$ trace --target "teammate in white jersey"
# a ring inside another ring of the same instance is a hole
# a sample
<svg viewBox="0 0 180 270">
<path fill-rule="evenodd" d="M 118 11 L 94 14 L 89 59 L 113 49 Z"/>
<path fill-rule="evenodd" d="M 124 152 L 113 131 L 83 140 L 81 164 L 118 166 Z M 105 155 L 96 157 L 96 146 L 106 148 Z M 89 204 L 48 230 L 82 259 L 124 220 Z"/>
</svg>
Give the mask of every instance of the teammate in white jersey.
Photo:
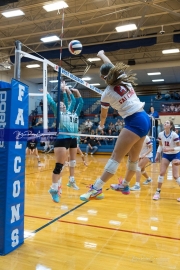
<svg viewBox="0 0 180 270">
<path fill-rule="evenodd" d="M 160 132 L 158 136 L 159 144 L 157 151 L 156 158 L 155 157 L 156 162 L 159 161 L 160 156 L 161 152 L 163 152 L 160 167 L 160 173 L 158 177 L 158 187 L 153 197 L 153 200 L 159 200 L 160 198 L 160 194 L 162 185 L 166 171 L 171 161 L 172 163 L 172 171 L 173 177 L 178 183 L 180 186 L 179 168 L 176 164 L 176 160 L 180 160 L 180 154 L 176 147 L 179 146 L 179 136 L 172 130 L 174 130 L 174 126 L 173 122 L 168 120 L 164 124 L 164 131 Z M 164 149 L 164 147 L 166 151 L 166 147 L 170 147 L 170 151 L 165 153 Z"/>
<path fill-rule="evenodd" d="M 145 170 L 146 165 L 150 162 L 153 156 L 152 151 L 152 143 L 150 138 L 148 137 L 150 136 L 146 136 L 145 140 L 144 141 L 142 149 L 139 156 L 139 160 L 138 167 L 136 173 L 136 182 L 134 186 L 129 189 L 132 191 L 137 191 L 141 190 L 140 186 L 140 182 L 141 174 L 146 178 L 146 181 L 142 183 L 145 185 L 147 185 L 152 182 L 152 179 L 150 178 Z"/>
<path fill-rule="evenodd" d="M 104 53 L 104 51 L 100 51 L 98 55 L 104 62 L 100 69 L 101 76 L 106 82 L 107 86 L 101 98 L 101 107 L 100 124 L 99 128 L 103 129 L 108 112 L 109 105 L 111 106 L 118 111 L 118 112 L 124 119 L 125 125 L 118 138 L 113 152 L 111 157 L 106 164 L 105 169 L 101 177 L 97 179 L 88 192 L 80 196 L 80 200 L 87 201 L 94 198 L 97 199 L 102 199 L 104 196 L 102 192 L 102 187 L 116 172 L 123 157 L 129 152 L 129 157 L 127 167 L 127 171 L 124 179 L 118 184 L 112 184 L 111 187 L 113 190 L 120 191 L 124 194 L 129 194 L 129 182 L 137 170 L 139 156 L 145 137 L 149 131 L 150 125 L 149 117 L 143 109 L 144 105 L 137 96 L 133 88 L 135 78 L 133 74 L 124 73 L 128 66 L 122 63 L 119 63 L 114 66 L 109 59 Z"/>
</svg>

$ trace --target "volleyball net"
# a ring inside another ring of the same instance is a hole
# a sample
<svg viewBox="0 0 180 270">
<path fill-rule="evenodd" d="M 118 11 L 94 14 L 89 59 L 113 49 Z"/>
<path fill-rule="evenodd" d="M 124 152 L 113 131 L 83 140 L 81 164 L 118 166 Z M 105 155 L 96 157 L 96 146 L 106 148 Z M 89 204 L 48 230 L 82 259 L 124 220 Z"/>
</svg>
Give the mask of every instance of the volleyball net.
<svg viewBox="0 0 180 270">
<path fill-rule="evenodd" d="M 56 136 L 57 132 L 66 135 L 76 136 L 83 151 L 85 151 L 87 141 L 90 137 L 96 139 L 98 145 L 101 145 L 101 152 L 111 152 L 115 143 L 119 134 L 124 126 L 124 122 L 117 112 L 110 107 L 109 110 L 104 129 L 102 130 L 98 128 L 100 119 L 100 110 L 101 112 L 100 98 L 103 92 L 99 89 L 82 78 L 75 75 L 54 63 L 35 53 L 29 54 L 22 50 L 23 43 L 22 45 L 19 41 L 16 45 L 15 56 L 15 74 L 16 78 L 20 78 L 21 68 L 20 62 L 22 58 L 27 58 L 34 61 L 34 63 L 42 63 L 42 72 L 43 84 L 37 86 L 43 89 L 43 92 L 39 92 L 37 88 L 32 92 L 29 93 L 29 99 L 43 98 L 43 106 L 36 115 L 36 125 L 32 127 L 31 122 L 33 115 L 29 118 L 29 125 L 35 134 L 39 134 L 40 140 L 45 140 L 45 135 L 50 135 L 51 134 Z M 69 89 L 76 87 L 79 91 L 83 100 L 83 105 L 80 111 L 78 111 L 79 101 L 77 94 L 72 91 L 72 95 L 76 98 L 72 100 L 72 96 L 67 93 L 66 98 L 61 88 L 61 84 L 64 80 Z M 73 121 L 77 121 L 78 129 L 74 132 L 71 128 Z M 153 148 L 153 159 L 154 161 L 156 147 L 154 138 L 152 138 Z M 65 111 L 61 112 L 60 103 L 65 105 Z M 38 125 L 38 120 L 42 117 L 42 123 Z M 84 71 L 88 70 L 87 65 Z M 83 72 L 84 75 L 87 72 Z"/>
</svg>

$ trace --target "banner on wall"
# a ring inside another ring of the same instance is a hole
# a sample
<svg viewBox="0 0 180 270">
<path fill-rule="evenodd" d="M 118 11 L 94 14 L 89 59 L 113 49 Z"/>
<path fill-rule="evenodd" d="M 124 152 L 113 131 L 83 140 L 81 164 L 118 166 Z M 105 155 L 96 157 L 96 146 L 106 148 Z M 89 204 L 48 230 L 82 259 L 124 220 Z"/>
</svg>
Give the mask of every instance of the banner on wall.
<svg viewBox="0 0 180 270">
<path fill-rule="evenodd" d="M 172 113 L 179 113 L 180 111 L 180 103 L 178 102 L 174 103 L 162 103 L 161 106 L 161 112 Z"/>
</svg>

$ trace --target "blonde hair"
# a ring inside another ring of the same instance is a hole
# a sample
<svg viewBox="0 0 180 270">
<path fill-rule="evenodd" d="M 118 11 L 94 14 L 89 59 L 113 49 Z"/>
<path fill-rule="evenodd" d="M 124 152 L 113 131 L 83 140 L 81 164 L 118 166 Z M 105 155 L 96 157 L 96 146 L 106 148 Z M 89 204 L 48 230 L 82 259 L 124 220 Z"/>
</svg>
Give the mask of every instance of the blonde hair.
<svg viewBox="0 0 180 270">
<path fill-rule="evenodd" d="M 105 79 L 107 84 L 113 86 L 121 85 L 127 88 L 128 90 L 128 85 L 129 83 L 134 86 L 136 86 L 135 80 L 138 79 L 134 76 L 136 76 L 136 74 L 132 74 L 130 70 L 128 73 L 125 73 L 125 72 L 129 67 L 129 66 L 121 62 L 119 62 L 114 66 L 110 68 L 108 74 L 103 78 Z"/>
</svg>

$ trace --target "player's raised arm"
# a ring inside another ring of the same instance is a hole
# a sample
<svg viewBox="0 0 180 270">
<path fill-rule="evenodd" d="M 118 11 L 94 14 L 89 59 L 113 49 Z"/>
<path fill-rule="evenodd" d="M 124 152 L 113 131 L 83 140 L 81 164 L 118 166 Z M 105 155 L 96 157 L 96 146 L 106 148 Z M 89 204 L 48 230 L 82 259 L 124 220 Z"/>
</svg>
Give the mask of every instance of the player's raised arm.
<svg viewBox="0 0 180 270">
<path fill-rule="evenodd" d="M 100 58 L 101 58 L 101 59 L 104 63 L 108 63 L 112 64 L 112 62 L 110 60 L 105 54 L 103 50 L 102 50 L 98 52 L 97 56 Z"/>
</svg>

